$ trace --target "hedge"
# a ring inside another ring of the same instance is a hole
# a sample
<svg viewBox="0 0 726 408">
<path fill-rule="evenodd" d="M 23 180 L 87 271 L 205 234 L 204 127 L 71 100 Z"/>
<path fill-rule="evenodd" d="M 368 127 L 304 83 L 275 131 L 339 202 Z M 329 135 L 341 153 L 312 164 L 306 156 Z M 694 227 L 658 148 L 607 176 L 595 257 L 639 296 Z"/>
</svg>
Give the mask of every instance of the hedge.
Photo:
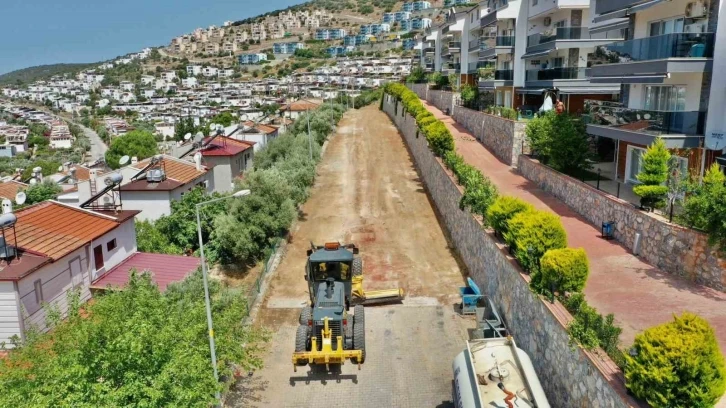
<svg viewBox="0 0 726 408">
<path fill-rule="evenodd" d="M 565 292 L 581 292 L 585 285 L 589 272 L 589 263 L 585 250 L 581 248 L 563 248 L 548 250 L 542 257 L 540 261 L 540 269 L 532 278 L 532 287 L 540 293 L 544 294 L 553 295 L 555 291 L 561 294 Z"/>
<path fill-rule="evenodd" d="M 510 196 L 499 196 L 493 203 L 487 211 L 487 219 L 494 230 L 502 236 L 508 232 L 507 224 L 512 217 L 521 212 L 533 211 L 534 207 L 527 202 L 518 198 Z"/>
<path fill-rule="evenodd" d="M 539 260 L 548 250 L 565 248 L 567 244 L 567 238 L 566 233 L 558 217 L 552 213 L 537 210 L 526 212 L 520 212 L 509 220 L 508 225 L 509 230 L 504 237 L 515 257 L 526 271 L 531 271 L 537 269 Z"/>
<path fill-rule="evenodd" d="M 671 322 L 650 328 L 636 336 L 633 348 L 633 354 L 624 356 L 627 363 L 624 371 L 627 388 L 637 397 L 643 399 L 654 408 L 665 407 L 712 407 L 726 391 L 726 370 L 723 356 L 721 352 L 714 332 L 706 320 L 690 313 L 685 313 Z"/>
</svg>

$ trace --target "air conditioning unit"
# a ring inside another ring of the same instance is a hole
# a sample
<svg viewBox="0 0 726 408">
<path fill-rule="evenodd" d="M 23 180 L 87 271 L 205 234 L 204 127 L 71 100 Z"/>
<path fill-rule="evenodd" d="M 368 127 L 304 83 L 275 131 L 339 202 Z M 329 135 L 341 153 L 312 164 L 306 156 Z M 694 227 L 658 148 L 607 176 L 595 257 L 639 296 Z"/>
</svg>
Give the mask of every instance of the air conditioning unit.
<svg viewBox="0 0 726 408">
<path fill-rule="evenodd" d="M 708 11 L 708 4 L 704 1 L 695 1 L 687 4 L 685 11 L 685 18 L 701 18 L 706 16 Z"/>
<path fill-rule="evenodd" d="M 545 27 L 546 27 L 550 26 L 552 22 L 551 17 L 545 17 L 543 23 Z"/>
<path fill-rule="evenodd" d="M 685 26 L 685 32 L 688 33 L 702 33 L 706 32 L 706 24 L 704 23 L 693 23 L 695 24 L 690 24 Z"/>
</svg>

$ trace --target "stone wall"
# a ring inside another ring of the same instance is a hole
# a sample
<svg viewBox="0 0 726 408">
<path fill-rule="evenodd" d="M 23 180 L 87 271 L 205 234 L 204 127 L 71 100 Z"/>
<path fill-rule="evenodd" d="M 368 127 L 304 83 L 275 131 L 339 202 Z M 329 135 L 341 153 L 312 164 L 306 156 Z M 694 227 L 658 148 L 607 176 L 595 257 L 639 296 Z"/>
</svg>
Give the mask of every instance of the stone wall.
<svg viewBox="0 0 726 408">
<path fill-rule="evenodd" d="M 407 84 L 407 87 L 417 94 L 418 97 L 423 100 L 427 100 L 428 94 L 428 84 L 426 83 L 417 83 L 413 84 Z"/>
<path fill-rule="evenodd" d="M 492 151 L 499 159 L 512 166 L 516 166 L 517 162 L 517 158 L 522 152 L 523 143 L 525 140 L 525 123 L 511 120 L 466 108 L 461 106 L 455 106 L 452 116 L 456 122 L 462 125 L 478 139 L 481 143 Z"/>
<path fill-rule="evenodd" d="M 719 258 L 715 250 L 708 246 L 706 234 L 670 223 L 658 216 L 643 212 L 624 201 L 598 190 L 587 184 L 558 172 L 526 156 L 520 156 L 518 169 L 523 176 L 562 201 L 598 228 L 606 221 L 616 221 L 614 237 L 624 245 L 632 250 L 637 233 L 641 235 L 639 255 L 648 262 L 666 272 L 685 277 L 700 284 L 722 291 L 726 291 L 726 260 Z"/>
<path fill-rule="evenodd" d="M 458 94 L 446 91 L 428 90 L 428 97 L 426 100 L 432 104 L 445 113 L 448 112 L 450 113 L 453 112 L 455 96 Z"/>
<path fill-rule="evenodd" d="M 518 345 L 530 355 L 552 407 L 623 407 L 636 406 L 635 402 L 625 394 L 622 375 L 612 361 L 581 349 L 570 347 L 566 325 L 572 317 L 559 303 L 551 304 L 532 294 L 526 277 L 516 263 L 508 254 L 506 248 L 467 211 L 460 210 L 458 204 L 462 193 L 440 162 L 428 149 L 425 138 L 418 134 L 415 119 L 404 113 L 399 103 L 397 113 L 393 113 L 395 101 L 389 96 L 385 97 L 384 110 L 394 122 L 402 134 L 429 195 L 438 210 L 441 222 L 445 227 L 453 244 L 472 277 L 498 306 Z"/>
</svg>

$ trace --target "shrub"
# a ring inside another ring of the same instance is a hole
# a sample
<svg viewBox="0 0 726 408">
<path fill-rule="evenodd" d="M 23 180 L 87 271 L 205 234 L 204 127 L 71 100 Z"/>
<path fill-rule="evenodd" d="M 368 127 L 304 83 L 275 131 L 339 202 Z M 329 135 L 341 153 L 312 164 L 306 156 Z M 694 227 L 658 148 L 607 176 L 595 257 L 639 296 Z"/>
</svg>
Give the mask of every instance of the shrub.
<svg viewBox="0 0 726 408">
<path fill-rule="evenodd" d="M 530 204 L 518 198 L 510 196 L 499 196 L 488 209 L 486 217 L 489 223 L 494 229 L 497 232 L 503 236 L 507 233 L 508 229 L 507 225 L 510 219 L 515 215 L 521 212 L 533 211 L 534 207 Z"/>
<path fill-rule="evenodd" d="M 591 167 L 589 161 L 591 155 L 589 143 L 586 134 L 585 126 L 580 119 L 567 114 L 554 115 L 552 130 L 556 130 L 552 136 L 548 138 L 550 145 L 548 149 L 549 153 L 549 160 L 548 165 L 559 171 L 572 176 L 577 176 Z"/>
<path fill-rule="evenodd" d="M 448 151 L 454 150 L 454 143 L 452 135 L 441 121 L 437 121 L 430 124 L 422 129 L 433 152 L 438 156 L 443 156 Z"/>
<path fill-rule="evenodd" d="M 632 356 L 626 355 L 627 364 L 624 372 L 628 389 L 636 396 L 645 400 L 653 407 L 704 407 L 713 406 L 726 390 L 726 367 L 713 330 L 705 319 L 689 313 L 685 313 L 671 322 L 647 329 L 636 337 L 633 347 L 636 354 Z"/>
<path fill-rule="evenodd" d="M 539 155 L 546 159 L 550 154 L 551 144 L 551 140 L 555 132 L 554 122 L 556 115 L 555 113 L 550 111 L 536 117 L 529 122 L 525 130 L 526 139 L 529 145 Z"/>
<path fill-rule="evenodd" d="M 567 244 L 567 238 L 566 233 L 558 217 L 552 213 L 536 210 L 527 212 L 521 212 L 512 217 L 508 223 L 509 230 L 504 237 L 515 257 L 526 271 L 533 271 L 537 266 L 540 259 L 548 250 L 565 248 Z"/>
<path fill-rule="evenodd" d="M 664 184 L 668 178 L 668 173 L 669 169 L 668 165 L 671 155 L 668 151 L 663 140 L 658 137 L 648 148 L 642 157 L 642 170 L 636 177 L 641 184 L 637 185 L 633 188 L 633 192 L 637 195 L 641 197 L 641 207 L 648 208 L 660 208 L 665 204 L 664 199 L 669 189 Z"/>
<path fill-rule="evenodd" d="M 417 120 L 417 123 L 420 129 L 427 126 L 437 121 L 436 117 L 430 116 L 426 116 L 421 119 L 422 120 Z"/>
<path fill-rule="evenodd" d="M 720 169 L 718 164 L 714 163 L 705 174 L 702 183 L 695 181 L 690 184 L 684 207 L 683 218 L 688 225 L 701 229 L 707 232 L 709 236 L 709 244 L 717 245 L 722 252 L 726 252 L 726 177 Z"/>
<path fill-rule="evenodd" d="M 453 151 L 448 151 L 443 157 L 443 161 L 447 168 L 451 170 L 456 174 L 456 169 L 465 164 L 463 157 Z"/>
<path fill-rule="evenodd" d="M 571 342 L 576 342 L 586 349 L 601 347 L 619 367 L 623 368 L 625 365 L 625 359 L 624 354 L 618 347 L 620 334 L 622 333 L 622 329 L 615 324 L 613 314 L 609 314 L 604 317 L 595 309 L 587 304 L 582 293 L 577 293 L 567 298 L 561 297 L 562 302 L 565 307 L 572 315 L 573 319 L 568 326 L 568 331 L 571 337 Z"/>
<path fill-rule="evenodd" d="M 589 272 L 589 262 L 585 251 L 581 248 L 564 248 L 560 249 L 553 249 L 546 252 L 540 261 L 540 270 L 532 277 L 531 286 L 537 293 L 553 295 L 555 291 L 562 293 L 567 292 L 581 292 L 585 285 Z"/>
<path fill-rule="evenodd" d="M 484 176 L 477 169 L 476 173 L 479 177 L 473 177 L 467 180 L 464 193 L 459 203 L 460 209 L 468 209 L 474 214 L 481 215 L 484 219 L 484 224 L 487 225 L 486 214 L 488 209 L 498 196 L 498 191 L 496 187 L 488 178 Z"/>
</svg>

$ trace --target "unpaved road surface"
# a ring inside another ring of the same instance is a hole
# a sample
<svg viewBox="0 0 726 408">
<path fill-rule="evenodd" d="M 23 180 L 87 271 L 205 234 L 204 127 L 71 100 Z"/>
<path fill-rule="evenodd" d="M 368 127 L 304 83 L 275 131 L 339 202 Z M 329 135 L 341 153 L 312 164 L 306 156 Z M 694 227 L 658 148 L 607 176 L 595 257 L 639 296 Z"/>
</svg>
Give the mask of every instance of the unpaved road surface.
<svg viewBox="0 0 726 408">
<path fill-rule="evenodd" d="M 458 287 L 464 284 L 463 273 L 450 250 L 400 135 L 387 116 L 374 105 L 346 113 L 319 167 L 315 185 L 292 234 L 292 240 L 272 282 L 258 318 L 258 324 L 272 331 L 272 338 L 263 369 L 242 380 L 228 398 L 227 405 L 242 407 L 311 407 L 325 405 L 344 407 L 445 407 L 451 404 L 451 361 L 464 348 L 468 328 L 473 327 L 473 321 L 456 315 L 454 305 L 458 300 Z M 299 311 L 308 300 L 307 284 L 303 278 L 307 249 L 311 240 L 318 244 L 335 240 L 359 245 L 364 267 L 364 288 L 369 289 L 402 287 L 407 295 L 404 304 L 366 307 L 366 334 L 367 356 L 361 370 L 349 363 L 326 372 L 324 368 L 300 367 L 295 374 L 291 361 Z"/>
</svg>

